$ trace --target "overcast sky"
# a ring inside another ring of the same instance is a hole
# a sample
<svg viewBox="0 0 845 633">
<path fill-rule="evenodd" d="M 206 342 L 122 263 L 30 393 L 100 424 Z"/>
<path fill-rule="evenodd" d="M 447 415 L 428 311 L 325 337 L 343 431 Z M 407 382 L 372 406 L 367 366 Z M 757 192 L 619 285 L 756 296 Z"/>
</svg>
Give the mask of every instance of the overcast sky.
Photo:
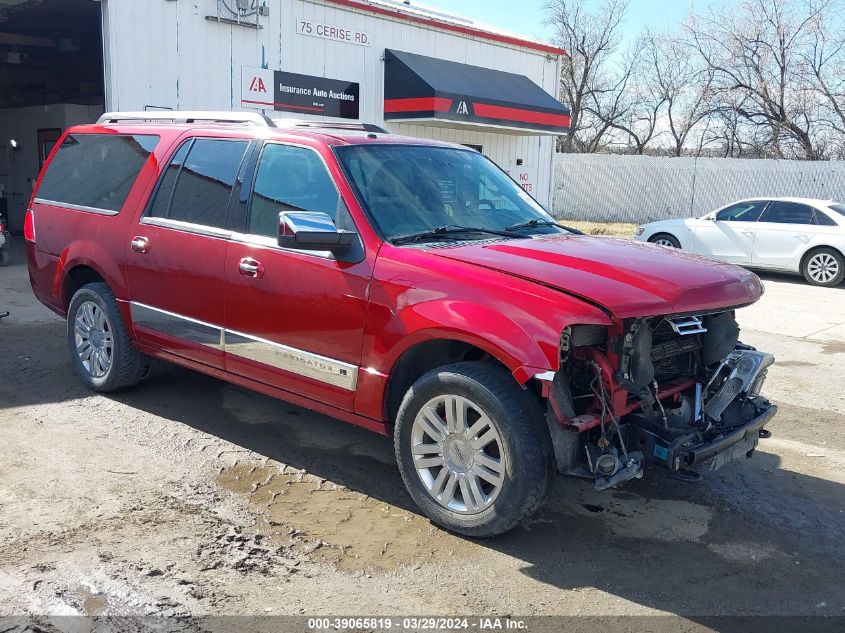
<svg viewBox="0 0 845 633">
<path fill-rule="evenodd" d="M 441 8 L 518 33 L 545 40 L 551 38 L 551 30 L 544 24 L 546 0 L 421 0 L 420 4 Z M 730 2 L 732 0 L 632 0 L 625 27 L 626 35 L 634 37 L 646 26 L 660 28 L 679 23 L 694 3 L 697 10 Z"/>
</svg>

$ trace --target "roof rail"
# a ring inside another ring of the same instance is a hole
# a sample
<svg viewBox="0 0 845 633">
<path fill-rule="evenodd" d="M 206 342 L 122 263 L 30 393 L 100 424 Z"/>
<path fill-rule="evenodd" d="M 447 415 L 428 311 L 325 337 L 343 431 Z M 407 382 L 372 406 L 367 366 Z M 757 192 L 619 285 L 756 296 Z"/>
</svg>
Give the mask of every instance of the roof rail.
<svg viewBox="0 0 845 633">
<path fill-rule="evenodd" d="M 389 134 L 389 132 L 383 128 L 373 124 L 356 122 L 352 123 L 321 121 L 307 121 L 299 119 L 275 119 L 273 121 L 276 127 L 297 127 L 323 129 L 333 129 L 342 130 L 363 131 L 376 133 Z"/>
<path fill-rule="evenodd" d="M 110 123 L 117 123 L 125 121 L 151 121 L 159 122 L 163 121 L 177 123 L 216 122 L 227 123 L 247 123 L 262 127 L 275 127 L 275 123 L 270 118 L 258 113 L 244 112 L 202 111 L 182 111 L 156 110 L 154 111 L 112 112 L 103 114 L 98 120 L 97 124 Z"/>
</svg>

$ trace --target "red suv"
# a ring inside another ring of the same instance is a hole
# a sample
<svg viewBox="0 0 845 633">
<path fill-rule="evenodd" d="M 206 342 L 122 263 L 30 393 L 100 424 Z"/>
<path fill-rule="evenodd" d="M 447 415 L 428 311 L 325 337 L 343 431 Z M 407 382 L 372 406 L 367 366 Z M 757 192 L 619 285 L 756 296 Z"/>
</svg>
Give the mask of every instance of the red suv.
<svg viewBox="0 0 845 633">
<path fill-rule="evenodd" d="M 658 465 L 687 480 L 754 450 L 776 408 L 759 394 L 772 357 L 740 343 L 734 309 L 755 302 L 764 292 L 758 277 L 742 268 L 631 240 L 590 237 L 558 225 L 548 213 L 491 161 L 467 147 L 391 135 L 375 127 L 275 122 L 245 113 L 146 113 L 105 114 L 97 124 L 74 127 L 65 134 L 40 175 L 24 226 L 31 282 L 37 299 L 67 319 L 70 354 L 76 372 L 91 389 L 107 392 L 135 385 L 147 375 L 152 357 L 176 363 L 394 437 L 396 457 L 407 489 L 421 510 L 439 525 L 469 536 L 491 536 L 510 529 L 544 502 L 557 472 L 590 479 L 599 491 L 642 476 L 645 466 Z"/>
</svg>

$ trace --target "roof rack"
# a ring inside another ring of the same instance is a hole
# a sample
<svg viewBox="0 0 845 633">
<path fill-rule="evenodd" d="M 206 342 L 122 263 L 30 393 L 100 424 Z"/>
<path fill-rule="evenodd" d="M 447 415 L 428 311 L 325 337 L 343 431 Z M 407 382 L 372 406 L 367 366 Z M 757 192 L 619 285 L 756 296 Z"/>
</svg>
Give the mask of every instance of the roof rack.
<svg viewBox="0 0 845 633">
<path fill-rule="evenodd" d="M 325 121 L 307 121 L 299 119 L 274 119 L 273 122 L 277 127 L 296 127 L 322 129 L 334 129 L 341 130 L 362 131 L 375 133 L 390 134 L 387 130 L 377 125 L 366 123 L 344 123 Z"/>
<path fill-rule="evenodd" d="M 246 123 L 261 127 L 296 127 L 320 129 L 355 130 L 376 133 L 388 134 L 387 130 L 377 125 L 366 123 L 352 123 L 317 121 L 309 121 L 298 119 L 272 119 L 262 114 L 250 112 L 149 110 L 151 111 L 111 112 L 103 114 L 98 120 L 97 124 L 137 121 L 185 123 L 209 122 L 216 123 Z"/>
<path fill-rule="evenodd" d="M 115 112 L 104 113 L 98 120 L 97 124 L 110 123 L 117 123 L 125 121 L 164 121 L 178 123 L 213 122 L 218 123 L 246 123 L 262 127 L 276 127 L 275 123 L 268 117 L 261 114 L 248 112 L 198 111 L 181 111 L 155 110 L 153 111 Z"/>
</svg>

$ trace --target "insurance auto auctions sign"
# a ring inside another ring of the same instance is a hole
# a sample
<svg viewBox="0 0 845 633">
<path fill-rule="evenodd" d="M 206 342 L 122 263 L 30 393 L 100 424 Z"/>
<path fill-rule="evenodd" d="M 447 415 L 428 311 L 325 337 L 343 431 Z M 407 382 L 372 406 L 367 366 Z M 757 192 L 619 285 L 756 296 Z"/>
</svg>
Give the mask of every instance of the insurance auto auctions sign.
<svg viewBox="0 0 845 633">
<path fill-rule="evenodd" d="M 352 119 L 359 119 L 360 87 L 358 83 L 307 75 L 243 66 L 242 71 L 242 105 L 246 107 Z"/>
</svg>

